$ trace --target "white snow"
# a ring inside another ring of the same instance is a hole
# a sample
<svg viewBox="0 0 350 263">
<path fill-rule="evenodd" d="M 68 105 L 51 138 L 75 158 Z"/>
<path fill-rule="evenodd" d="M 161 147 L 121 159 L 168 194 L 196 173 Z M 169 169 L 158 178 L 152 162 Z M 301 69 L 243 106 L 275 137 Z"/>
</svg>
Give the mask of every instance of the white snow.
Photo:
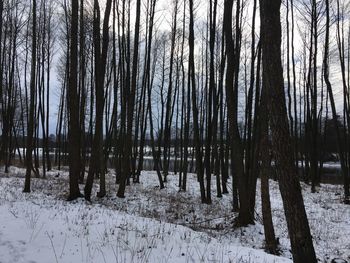
<svg viewBox="0 0 350 263">
<path fill-rule="evenodd" d="M 231 195 L 226 195 L 219 200 L 216 196 L 215 185 L 213 181 L 213 205 L 201 204 L 195 175 L 189 175 L 187 192 L 178 192 L 177 176 L 170 175 L 165 189 L 159 190 L 156 174 L 152 172 L 142 172 L 141 183 L 127 187 L 126 199 L 116 198 L 115 178 L 112 172 L 107 177 L 107 197 L 100 199 L 95 197 L 98 190 L 97 180 L 94 186 L 92 204 L 86 202 L 82 199 L 72 202 L 65 201 L 68 189 L 67 173 L 55 171 L 48 173 L 48 179 L 32 179 L 32 194 L 22 194 L 24 169 L 12 168 L 9 175 L 0 174 L 0 262 L 153 262 L 291 262 L 290 246 L 278 187 L 275 181 L 271 183 L 272 212 L 277 236 L 281 244 L 281 257 L 276 257 L 263 252 L 264 239 L 259 196 L 257 193 L 256 224 L 245 228 L 233 228 L 233 220 L 236 215 L 231 210 Z M 334 258 L 350 259 L 350 207 L 341 203 L 341 186 L 323 185 L 319 192 L 311 195 L 307 185 L 303 185 L 305 201 L 317 255 L 320 262 L 328 262 Z"/>
</svg>

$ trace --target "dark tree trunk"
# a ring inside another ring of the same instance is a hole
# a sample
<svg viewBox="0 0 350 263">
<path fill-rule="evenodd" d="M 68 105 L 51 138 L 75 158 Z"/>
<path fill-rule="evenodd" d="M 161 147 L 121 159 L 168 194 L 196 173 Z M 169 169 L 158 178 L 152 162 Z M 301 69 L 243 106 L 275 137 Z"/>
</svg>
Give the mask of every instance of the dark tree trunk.
<svg viewBox="0 0 350 263">
<path fill-rule="evenodd" d="M 72 10 L 70 40 L 71 40 L 70 53 L 70 62 L 69 81 L 69 85 L 67 94 L 68 110 L 69 115 L 68 122 L 69 130 L 68 128 L 69 146 L 69 195 L 68 200 L 73 200 L 81 196 L 79 188 L 79 178 L 81 166 L 80 165 L 80 136 L 79 113 L 79 103 L 77 82 L 78 60 L 78 0 L 72 0 Z"/>
<path fill-rule="evenodd" d="M 123 158 L 122 171 L 120 180 L 120 184 L 117 192 L 117 196 L 121 198 L 125 198 L 125 188 L 129 180 L 131 173 L 131 157 L 132 133 L 134 114 L 134 110 L 136 87 L 138 58 L 139 32 L 140 19 L 138 14 L 135 22 L 135 35 L 133 64 L 132 69 L 132 73 L 131 88 L 125 86 L 125 95 L 124 110 L 126 115 L 124 117 L 126 120 L 126 131 L 124 140 L 122 144 L 123 154 Z M 130 79 L 129 59 L 130 55 L 129 50 L 129 44 L 128 42 L 126 49 L 126 59 L 127 69 L 125 81 L 127 86 L 129 85 Z M 137 3 L 136 12 L 140 13 L 140 3 L 138 0 Z M 123 12 L 123 22 L 124 20 L 124 10 Z M 125 5 L 123 1 L 123 8 Z M 128 37 L 129 35 L 129 29 L 128 31 Z"/>
<path fill-rule="evenodd" d="M 226 0 L 224 10 L 224 21 L 227 58 L 226 89 L 228 109 L 229 131 L 232 144 L 232 158 L 234 169 L 234 175 L 237 179 L 237 185 L 239 196 L 239 202 L 240 206 L 239 211 L 239 215 L 236 223 L 241 226 L 245 226 L 254 223 L 254 214 L 251 210 L 248 191 L 248 183 L 244 171 L 244 159 L 243 148 L 238 126 L 238 75 L 239 67 L 240 39 L 239 19 L 240 11 L 240 0 L 237 1 L 236 12 L 236 39 L 235 44 L 232 37 L 232 16 L 233 0 Z"/>
<path fill-rule="evenodd" d="M 262 58 L 263 64 L 263 82 L 270 100 L 269 107 L 269 117 L 271 125 L 273 151 L 276 162 L 276 167 L 279 178 L 279 184 L 285 212 L 291 244 L 293 259 L 295 263 L 310 262 L 317 262 L 305 209 L 299 181 L 297 175 L 297 171 L 294 160 L 289 130 L 284 89 L 284 85 L 281 58 L 281 33 L 280 10 L 281 0 L 260 0 L 261 22 Z"/>
<path fill-rule="evenodd" d="M 96 116 L 95 133 L 93 139 L 92 151 L 91 156 L 89 170 L 84 191 L 86 200 L 90 200 L 94 176 L 99 176 L 100 182 L 100 189 L 98 193 L 98 197 L 104 197 L 106 193 L 105 178 L 105 162 L 103 156 L 103 112 L 105 103 L 104 92 L 105 77 L 108 51 L 109 37 L 109 20 L 112 4 L 112 0 L 107 0 L 103 23 L 102 42 L 102 52 L 101 49 L 100 24 L 100 8 L 98 0 L 94 0 L 94 23 L 93 29 L 95 68 L 95 86 L 96 108 Z"/>
<path fill-rule="evenodd" d="M 34 105 L 35 100 L 36 86 L 36 64 L 37 56 L 36 52 L 37 46 L 37 31 L 36 29 L 37 25 L 36 18 L 37 14 L 36 9 L 37 7 L 36 0 L 33 0 L 32 5 L 32 59 L 31 66 L 30 89 L 30 101 L 29 114 L 27 128 L 27 141 L 26 164 L 26 170 L 25 181 L 24 192 L 30 192 L 30 184 L 31 172 L 33 168 L 32 159 L 33 146 L 34 124 L 34 111 L 35 103 Z"/>
<path fill-rule="evenodd" d="M 261 194 L 262 212 L 264 229 L 265 239 L 265 248 L 269 253 L 276 254 L 277 252 L 277 245 L 272 218 L 270 198 L 269 189 L 269 173 L 271 170 L 271 162 L 269 150 L 268 111 L 267 107 L 268 99 L 266 89 L 265 87 L 262 88 L 261 103 L 259 109 L 259 129 L 260 141 L 259 150 L 260 154 L 259 155 L 261 162 L 260 176 L 261 180 Z"/>
<path fill-rule="evenodd" d="M 206 197 L 204 181 L 204 174 L 203 165 L 200 136 L 199 125 L 197 102 L 196 89 L 195 71 L 194 50 L 194 25 L 193 4 L 193 0 L 190 0 L 189 3 L 190 14 L 189 33 L 189 67 L 188 84 L 188 88 L 192 87 L 192 108 L 193 114 L 194 136 L 195 145 L 196 163 L 196 167 L 198 179 L 200 186 L 201 199 L 202 203 L 207 203 Z"/>
<path fill-rule="evenodd" d="M 325 47 L 323 64 L 324 70 L 324 79 L 326 84 L 332 111 L 332 115 L 335 127 L 337 144 L 339 154 L 340 158 L 341 168 L 342 175 L 344 179 L 344 183 L 345 201 L 347 201 L 349 197 L 349 193 L 348 172 L 348 167 L 345 160 L 343 144 L 341 140 L 340 130 L 338 122 L 338 119 L 333 91 L 331 83 L 329 79 L 329 36 L 330 18 L 330 14 L 329 0 L 326 0 L 326 18 Z"/>
</svg>

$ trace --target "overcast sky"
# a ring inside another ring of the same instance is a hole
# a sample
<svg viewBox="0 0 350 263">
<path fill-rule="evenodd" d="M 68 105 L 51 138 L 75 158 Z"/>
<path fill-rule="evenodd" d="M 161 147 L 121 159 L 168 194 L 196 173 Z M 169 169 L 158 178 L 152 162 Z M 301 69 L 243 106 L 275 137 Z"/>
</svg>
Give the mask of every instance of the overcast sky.
<svg viewBox="0 0 350 263">
<path fill-rule="evenodd" d="M 61 85 L 58 81 L 56 68 L 57 68 L 58 59 L 61 54 L 61 50 L 66 46 L 61 46 L 57 40 L 55 45 L 56 54 L 53 61 L 52 74 L 50 89 L 50 133 L 55 133 L 57 120 L 57 115 Z M 173 1 L 158 0 L 156 14 L 157 28 L 160 30 L 170 30 L 171 22 L 171 16 L 173 8 Z M 331 59 L 331 63 L 336 61 L 331 67 L 330 77 L 335 90 L 336 99 L 338 110 L 342 108 L 342 96 L 341 91 L 342 89 L 340 72 L 336 49 L 334 50 Z M 206 20 L 207 5 L 209 1 L 195 1 L 195 6 L 196 14 L 195 21 L 197 27 L 201 20 L 202 21 Z M 250 0 L 250 5 L 246 5 L 244 16 L 247 18 L 243 25 L 243 34 L 250 38 L 252 5 Z M 295 36 L 295 49 L 298 54 L 302 49 L 302 42 L 298 29 L 303 27 L 301 19 L 298 19 L 297 11 L 295 10 L 296 17 Z M 320 72 L 321 72 L 323 45 L 323 36 L 319 40 L 319 62 Z M 218 0 L 218 20 L 221 17 L 223 5 L 223 0 Z M 183 1 L 180 0 L 180 9 L 179 19 L 182 20 L 182 13 Z M 142 11 L 141 15 L 142 19 L 145 19 L 144 9 L 145 11 L 145 3 L 143 3 Z M 282 22 L 285 22 L 285 17 L 284 7 L 282 7 Z M 260 22 L 257 13 L 256 26 L 258 32 Z M 131 15 L 132 22 L 131 29 L 134 27 L 134 23 L 135 15 Z M 104 9 L 104 0 L 100 1 L 101 7 L 102 13 Z M 132 13 L 135 13 L 134 1 L 132 1 Z M 335 34 L 331 40 L 335 46 Z M 180 28 L 182 21 L 178 21 L 178 25 Z M 319 74 L 320 78 L 319 83 L 321 87 L 321 74 Z M 186 10 L 186 14 L 188 15 L 188 10 Z M 197 35 L 196 38 L 201 37 Z M 197 45 L 197 51 L 199 48 Z"/>
</svg>

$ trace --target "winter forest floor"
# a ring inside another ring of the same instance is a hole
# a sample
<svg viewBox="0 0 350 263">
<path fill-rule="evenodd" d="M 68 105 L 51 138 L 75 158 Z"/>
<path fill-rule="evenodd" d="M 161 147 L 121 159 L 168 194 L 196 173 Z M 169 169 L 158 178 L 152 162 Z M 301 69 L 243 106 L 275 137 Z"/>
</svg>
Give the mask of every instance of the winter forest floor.
<svg viewBox="0 0 350 263">
<path fill-rule="evenodd" d="M 199 187 L 194 174 L 188 177 L 188 192 L 178 192 L 178 176 L 169 175 L 165 190 L 159 190 L 156 173 L 144 171 L 141 176 L 141 184 L 134 184 L 127 188 L 126 199 L 116 198 L 115 178 L 112 172 L 107 175 L 107 197 L 100 199 L 95 196 L 99 188 L 96 180 L 91 204 L 82 199 L 72 202 L 64 201 L 68 194 L 68 175 L 64 172 L 55 171 L 49 172 L 46 179 L 32 179 L 32 191 L 29 195 L 22 193 L 24 181 L 24 169 L 12 168 L 9 175 L 0 173 L 0 263 L 12 262 L 122 262 L 291 262 L 290 247 L 281 199 L 277 182 L 271 181 L 270 187 L 272 209 L 275 231 L 280 243 L 280 257 L 272 256 L 263 251 L 264 237 L 261 219 L 260 182 L 257 187 L 256 224 L 245 228 L 233 228 L 233 222 L 235 215 L 232 211 L 231 195 L 225 195 L 222 199 L 217 198 L 213 181 L 213 205 L 200 204 Z M 318 193 L 311 194 L 309 186 L 302 184 L 305 203 L 317 256 L 320 262 L 328 262 L 336 257 L 350 261 L 350 207 L 341 203 L 342 186 L 322 185 Z"/>
</svg>

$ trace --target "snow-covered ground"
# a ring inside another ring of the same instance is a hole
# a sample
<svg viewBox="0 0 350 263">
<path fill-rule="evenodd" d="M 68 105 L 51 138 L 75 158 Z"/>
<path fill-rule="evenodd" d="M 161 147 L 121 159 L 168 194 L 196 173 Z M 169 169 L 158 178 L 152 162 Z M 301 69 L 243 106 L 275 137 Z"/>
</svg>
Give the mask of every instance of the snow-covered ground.
<svg viewBox="0 0 350 263">
<path fill-rule="evenodd" d="M 233 222 L 235 215 L 231 210 L 231 195 L 226 195 L 220 199 L 216 198 L 215 184 L 213 181 L 213 205 L 200 204 L 198 184 L 194 175 L 189 176 L 187 192 L 179 192 L 177 185 L 178 177 L 170 175 L 165 189 L 159 190 L 156 174 L 152 172 L 142 172 L 141 183 L 127 187 L 127 196 L 124 200 L 116 197 L 115 177 L 111 172 L 107 177 L 107 197 L 100 199 L 95 197 L 98 190 L 97 181 L 94 187 L 92 204 L 81 199 L 73 202 L 67 202 L 68 181 L 66 173 L 55 171 L 48 173 L 47 179 L 32 179 L 32 194 L 22 194 L 24 170 L 12 167 L 9 176 L 0 173 L 0 262 L 168 262 L 291 262 L 290 248 L 280 194 L 276 183 L 271 181 L 271 196 L 273 217 L 277 236 L 280 242 L 281 254 L 280 258 L 263 252 L 264 241 L 263 228 L 261 221 L 261 201 L 257 193 L 256 224 L 245 228 L 233 228 Z M 320 262 L 328 262 L 335 257 L 350 260 L 350 207 L 341 203 L 341 186 L 323 185 L 318 194 L 310 194 L 309 186 L 303 185 L 305 202 L 317 255 Z"/>
</svg>

